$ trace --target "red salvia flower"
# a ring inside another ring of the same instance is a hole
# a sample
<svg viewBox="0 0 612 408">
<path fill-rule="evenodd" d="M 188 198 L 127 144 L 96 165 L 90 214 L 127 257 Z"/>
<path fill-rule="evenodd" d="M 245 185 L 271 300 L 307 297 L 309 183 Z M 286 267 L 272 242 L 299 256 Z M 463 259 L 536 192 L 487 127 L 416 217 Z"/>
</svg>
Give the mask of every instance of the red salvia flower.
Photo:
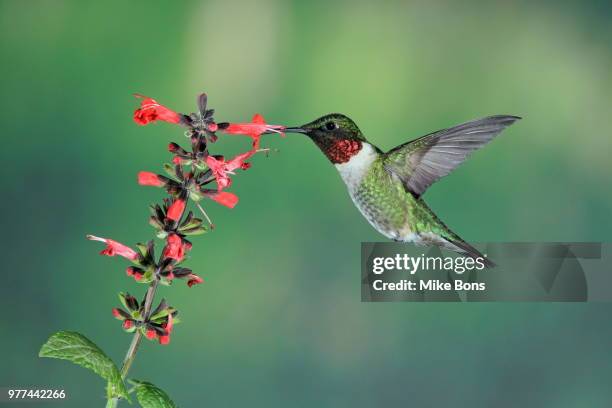
<svg viewBox="0 0 612 408">
<path fill-rule="evenodd" d="M 164 180 L 156 174 L 151 172 L 142 171 L 138 173 L 138 184 L 145 186 L 152 186 L 159 187 L 165 184 Z"/>
<path fill-rule="evenodd" d="M 234 208 L 238 202 L 238 198 L 235 194 L 227 192 L 208 191 L 208 192 L 203 193 L 208 197 L 216 202 L 229 208 Z"/>
<path fill-rule="evenodd" d="M 133 117 L 135 122 L 140 125 L 144 125 L 159 120 L 171 123 L 178 124 L 181 120 L 181 115 L 160 104 L 154 99 L 141 95 L 136 94 L 137 97 L 142 99 L 140 108 L 136 109 Z"/>
<path fill-rule="evenodd" d="M 172 203 L 168 209 L 166 214 L 166 218 L 173 221 L 178 221 L 181 217 L 185 208 L 185 204 L 186 206 L 185 200 L 178 198 L 180 199 L 177 199 Z"/>
<path fill-rule="evenodd" d="M 231 185 L 231 179 L 227 174 L 235 174 L 234 171 L 239 168 L 246 169 L 250 167 L 250 165 L 244 162 L 256 153 L 256 148 L 241 154 L 226 162 L 222 157 L 218 159 L 210 155 L 206 158 L 206 162 L 213 174 L 217 183 L 218 189 L 220 191 Z"/>
<path fill-rule="evenodd" d="M 175 234 L 170 234 L 167 238 L 167 242 L 163 252 L 164 257 L 173 259 L 179 262 L 183 260 L 186 252 L 191 249 L 191 244 L 183 240 L 179 235 Z"/>
<path fill-rule="evenodd" d="M 239 134 L 248 136 L 253 139 L 253 146 L 255 149 L 259 148 L 259 141 L 262 134 L 266 132 L 272 132 L 284 135 L 283 131 L 285 127 L 278 125 L 270 125 L 265 123 L 263 116 L 259 114 L 255 114 L 250 123 L 231 123 L 222 131 L 229 134 Z"/>
<path fill-rule="evenodd" d="M 138 253 L 132 249 L 120 243 L 110 239 L 102 238 L 95 236 L 91 235 L 87 235 L 87 239 L 97 241 L 104 242 L 107 246 L 104 250 L 100 252 L 101 255 L 112 256 L 118 255 L 123 257 L 132 261 L 136 261 L 138 258 Z"/>
</svg>

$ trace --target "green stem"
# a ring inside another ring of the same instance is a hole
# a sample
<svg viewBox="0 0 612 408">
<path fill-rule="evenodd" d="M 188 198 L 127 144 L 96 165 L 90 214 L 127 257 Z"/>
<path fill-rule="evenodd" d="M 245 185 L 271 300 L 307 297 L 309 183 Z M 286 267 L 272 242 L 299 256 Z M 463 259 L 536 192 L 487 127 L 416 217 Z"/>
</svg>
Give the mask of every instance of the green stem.
<svg viewBox="0 0 612 408">
<path fill-rule="evenodd" d="M 116 398 L 110 398 L 109 400 L 108 398 L 105 408 L 113 408 L 117 407 L 118 399 Z"/>
<path fill-rule="evenodd" d="M 135 359 L 138 349 L 142 339 L 142 333 L 137 329 L 133 337 L 123 362 L 121 372 L 122 379 L 125 379 L 132 364 Z M 156 278 L 149 286 L 146 293 L 143 315 L 143 321 L 147 321 L 151 312 L 153 302 L 159 282 Z M 116 408 L 118 403 L 118 398 L 112 398 L 107 401 L 106 408 Z"/>
</svg>

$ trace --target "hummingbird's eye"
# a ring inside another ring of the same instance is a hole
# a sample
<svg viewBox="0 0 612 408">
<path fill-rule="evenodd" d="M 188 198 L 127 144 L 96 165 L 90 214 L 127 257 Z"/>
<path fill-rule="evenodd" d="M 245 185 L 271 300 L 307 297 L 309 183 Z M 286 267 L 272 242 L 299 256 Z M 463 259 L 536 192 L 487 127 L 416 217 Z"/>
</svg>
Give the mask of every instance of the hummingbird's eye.
<svg viewBox="0 0 612 408">
<path fill-rule="evenodd" d="M 327 122 L 326 122 L 323 127 L 324 127 L 324 130 L 330 131 L 334 130 L 338 128 L 338 126 L 335 122 L 331 121 Z"/>
</svg>

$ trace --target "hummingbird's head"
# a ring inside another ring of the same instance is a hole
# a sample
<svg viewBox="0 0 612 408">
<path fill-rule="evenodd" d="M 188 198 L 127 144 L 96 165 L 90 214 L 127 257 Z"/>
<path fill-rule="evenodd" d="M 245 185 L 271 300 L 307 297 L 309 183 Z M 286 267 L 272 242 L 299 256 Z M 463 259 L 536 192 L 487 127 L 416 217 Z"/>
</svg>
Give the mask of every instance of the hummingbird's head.
<svg viewBox="0 0 612 408">
<path fill-rule="evenodd" d="M 284 132 L 303 133 L 313 140 L 330 161 L 335 164 L 339 164 L 348 162 L 352 156 L 356 155 L 361 149 L 366 140 L 357 126 L 351 119 L 344 115 L 336 113 L 332 113 L 321 117 L 313 121 L 298 127 L 287 127 Z"/>
</svg>

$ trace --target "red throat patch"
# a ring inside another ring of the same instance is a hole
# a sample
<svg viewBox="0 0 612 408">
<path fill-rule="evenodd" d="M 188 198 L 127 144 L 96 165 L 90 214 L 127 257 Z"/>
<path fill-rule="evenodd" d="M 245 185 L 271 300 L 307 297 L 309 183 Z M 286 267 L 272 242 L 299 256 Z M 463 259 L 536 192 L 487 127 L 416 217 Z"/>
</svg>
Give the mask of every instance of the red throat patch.
<svg viewBox="0 0 612 408">
<path fill-rule="evenodd" d="M 335 140 L 331 143 L 325 146 L 324 152 L 330 161 L 335 164 L 341 164 L 347 162 L 362 149 L 362 142 L 358 140 L 341 139 L 339 140 Z"/>
</svg>

